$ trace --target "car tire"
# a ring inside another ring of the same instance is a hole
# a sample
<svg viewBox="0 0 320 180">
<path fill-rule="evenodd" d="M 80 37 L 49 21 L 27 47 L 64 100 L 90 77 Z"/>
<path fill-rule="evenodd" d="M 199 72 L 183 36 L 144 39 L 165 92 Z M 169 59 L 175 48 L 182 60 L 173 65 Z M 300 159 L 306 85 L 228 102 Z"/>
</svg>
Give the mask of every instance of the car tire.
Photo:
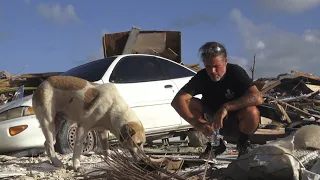
<svg viewBox="0 0 320 180">
<path fill-rule="evenodd" d="M 201 132 L 194 130 L 190 130 L 187 132 L 187 136 L 189 141 L 188 146 L 191 147 L 201 147 L 205 146 L 208 141 L 208 140 Z"/>
<path fill-rule="evenodd" d="M 77 125 L 71 123 L 65 120 L 62 124 L 60 129 L 56 137 L 55 149 L 58 153 L 62 154 L 66 154 L 73 153 L 73 148 L 75 140 L 76 134 Z M 97 137 L 97 133 L 94 131 L 89 131 L 85 139 L 84 144 L 82 148 L 82 154 L 86 154 L 97 149 L 97 142 L 98 138 Z"/>
</svg>

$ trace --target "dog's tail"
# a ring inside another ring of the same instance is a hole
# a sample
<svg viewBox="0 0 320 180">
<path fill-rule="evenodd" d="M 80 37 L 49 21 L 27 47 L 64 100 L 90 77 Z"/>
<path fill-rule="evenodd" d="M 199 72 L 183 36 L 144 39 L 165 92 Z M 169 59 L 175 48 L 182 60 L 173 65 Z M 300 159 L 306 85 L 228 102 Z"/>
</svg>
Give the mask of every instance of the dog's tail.
<svg viewBox="0 0 320 180">
<path fill-rule="evenodd" d="M 48 93 L 48 86 L 50 86 L 48 83 L 44 82 L 41 84 L 40 84 L 33 94 L 32 101 L 32 106 L 34 110 L 36 118 L 38 119 L 42 117 L 39 116 L 43 116 L 43 113 L 46 113 L 48 110 L 45 108 L 50 108 L 51 106 L 46 103 L 52 103 L 50 102 L 52 101 L 47 99 L 52 99 L 52 93 Z"/>
</svg>

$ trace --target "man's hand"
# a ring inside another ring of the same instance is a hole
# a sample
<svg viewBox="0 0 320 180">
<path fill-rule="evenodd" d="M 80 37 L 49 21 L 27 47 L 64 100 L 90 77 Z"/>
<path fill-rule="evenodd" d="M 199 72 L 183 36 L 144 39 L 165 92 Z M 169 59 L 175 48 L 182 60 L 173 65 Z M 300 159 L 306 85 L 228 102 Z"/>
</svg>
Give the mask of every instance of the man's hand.
<svg viewBox="0 0 320 180">
<path fill-rule="evenodd" d="M 221 107 L 213 116 L 212 128 L 213 127 L 215 129 L 221 129 L 223 126 L 223 122 L 228 113 L 227 109 L 225 107 Z"/>
<path fill-rule="evenodd" d="M 202 116 L 201 118 L 197 119 L 199 123 L 198 124 L 197 126 L 194 126 L 197 130 L 201 132 L 208 138 L 210 138 L 212 134 L 215 134 L 214 128 L 213 130 L 211 123 L 210 125 Z"/>
</svg>

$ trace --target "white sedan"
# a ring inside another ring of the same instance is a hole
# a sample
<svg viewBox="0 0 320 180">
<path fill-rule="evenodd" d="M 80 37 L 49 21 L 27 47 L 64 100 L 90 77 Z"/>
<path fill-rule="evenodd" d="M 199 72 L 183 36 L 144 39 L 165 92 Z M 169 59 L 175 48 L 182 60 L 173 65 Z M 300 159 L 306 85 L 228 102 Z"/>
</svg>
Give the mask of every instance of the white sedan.
<svg viewBox="0 0 320 180">
<path fill-rule="evenodd" d="M 110 82 L 115 84 L 118 89 L 131 108 L 137 113 L 145 128 L 148 139 L 183 131 L 187 132 L 192 126 L 179 116 L 171 106 L 171 102 L 175 95 L 184 84 L 187 83 L 196 72 L 184 66 L 172 61 L 159 56 L 143 54 L 128 54 L 109 57 L 84 64 L 71 69 L 61 74 L 61 76 L 73 76 L 85 79 L 89 81 L 102 84 Z M 33 113 L 31 95 L 7 104 L 0 109 L 0 153 L 5 153 L 11 151 L 42 147 L 45 140 L 38 122 Z M 57 141 L 55 147 L 57 151 L 63 154 L 72 152 L 76 126 L 65 121 L 62 126 L 57 136 Z M 97 146 L 98 135 L 94 131 L 88 133 L 83 152 L 93 151 Z"/>
</svg>

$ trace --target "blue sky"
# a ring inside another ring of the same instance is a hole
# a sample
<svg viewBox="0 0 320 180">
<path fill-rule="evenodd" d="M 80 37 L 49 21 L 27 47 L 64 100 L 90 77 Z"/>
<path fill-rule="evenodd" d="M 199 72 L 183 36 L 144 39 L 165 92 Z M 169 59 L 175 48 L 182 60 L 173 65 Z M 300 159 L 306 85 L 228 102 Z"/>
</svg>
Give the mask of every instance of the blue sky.
<svg viewBox="0 0 320 180">
<path fill-rule="evenodd" d="M 93 59 L 102 57 L 101 46 L 101 40 L 102 34 L 130 30 L 132 26 L 137 26 L 144 30 L 178 30 L 182 32 L 182 55 L 184 63 L 195 63 L 199 62 L 197 49 L 206 41 L 218 41 L 224 44 L 228 50 L 230 61 L 241 65 L 248 70 L 252 63 L 254 53 L 257 57 L 256 70 L 256 77 L 276 76 L 281 73 L 289 73 L 292 69 L 320 75 L 319 71 L 320 63 L 320 10 L 320 0 L 306 0 L 298 2 L 294 0 L 241 0 L 215 1 L 211 0 L 193 1 L 171 1 L 167 0 L 157 1 L 135 0 L 137 1 L 121 0 L 117 1 L 105 0 L 86 1 L 82 0 L 56 1 L 24 0 L 1 1 L 0 12 L 0 55 L 1 67 L 0 71 L 4 70 L 12 74 L 64 71 Z"/>
</svg>

